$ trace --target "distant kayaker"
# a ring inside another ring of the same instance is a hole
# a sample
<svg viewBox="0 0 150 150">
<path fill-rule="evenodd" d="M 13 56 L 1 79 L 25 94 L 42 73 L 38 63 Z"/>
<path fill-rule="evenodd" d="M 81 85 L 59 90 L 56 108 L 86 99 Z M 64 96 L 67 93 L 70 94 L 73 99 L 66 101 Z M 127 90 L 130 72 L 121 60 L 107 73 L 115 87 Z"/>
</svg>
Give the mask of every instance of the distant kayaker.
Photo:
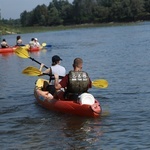
<svg viewBox="0 0 150 150">
<path fill-rule="evenodd" d="M 17 36 L 16 39 L 16 45 L 19 46 L 25 46 L 23 43 L 22 38 L 21 40 L 21 36 Z"/>
<path fill-rule="evenodd" d="M 40 43 L 39 43 L 37 38 L 34 38 L 35 46 L 36 47 L 41 47 Z"/>
<path fill-rule="evenodd" d="M 34 48 L 36 44 L 35 41 L 34 37 L 33 39 L 32 37 L 31 40 L 29 43 L 30 48 Z"/>
<path fill-rule="evenodd" d="M 9 47 L 5 39 L 3 39 L 1 43 L 1 48 L 5 48 Z"/>
<path fill-rule="evenodd" d="M 58 77 L 60 82 L 62 78 L 66 75 L 66 71 L 65 67 L 64 67 L 61 65 L 60 64 L 62 60 L 58 55 L 54 55 L 52 58 L 52 64 L 50 68 L 46 69 L 43 73 L 49 74 L 50 76 L 50 80 L 49 85 L 45 85 L 46 91 L 50 91 L 48 92 L 52 94 L 52 95 L 54 94 L 56 90 L 55 91 L 54 81 L 54 77 L 52 75 L 56 74 L 60 77 Z M 44 66 L 44 64 L 42 63 L 39 70 L 42 71 L 42 69 Z"/>
<path fill-rule="evenodd" d="M 68 99 L 72 99 L 77 100 L 78 96 L 83 93 L 88 91 L 88 89 L 92 87 L 92 83 L 87 73 L 83 71 L 80 70 L 82 70 L 83 60 L 80 58 L 75 58 L 73 64 L 73 66 L 74 70 L 69 72 L 60 82 L 59 82 L 58 78 L 59 79 L 57 74 L 54 74 L 55 78 L 55 86 L 56 90 L 58 90 L 62 88 L 66 89 L 65 94 L 65 98 Z"/>
</svg>

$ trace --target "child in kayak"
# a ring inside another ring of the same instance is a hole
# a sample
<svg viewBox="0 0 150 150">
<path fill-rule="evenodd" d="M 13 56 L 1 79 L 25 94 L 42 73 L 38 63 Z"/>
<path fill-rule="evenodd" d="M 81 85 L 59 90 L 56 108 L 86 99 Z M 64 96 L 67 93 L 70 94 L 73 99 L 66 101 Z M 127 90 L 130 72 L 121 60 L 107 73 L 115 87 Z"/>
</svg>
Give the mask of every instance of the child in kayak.
<svg viewBox="0 0 150 150">
<path fill-rule="evenodd" d="M 5 39 L 3 39 L 1 43 L 1 48 L 5 48 L 9 47 Z"/>
<path fill-rule="evenodd" d="M 16 46 L 25 46 L 23 43 L 22 38 L 21 40 L 21 36 L 17 36 L 16 39 Z"/>
</svg>

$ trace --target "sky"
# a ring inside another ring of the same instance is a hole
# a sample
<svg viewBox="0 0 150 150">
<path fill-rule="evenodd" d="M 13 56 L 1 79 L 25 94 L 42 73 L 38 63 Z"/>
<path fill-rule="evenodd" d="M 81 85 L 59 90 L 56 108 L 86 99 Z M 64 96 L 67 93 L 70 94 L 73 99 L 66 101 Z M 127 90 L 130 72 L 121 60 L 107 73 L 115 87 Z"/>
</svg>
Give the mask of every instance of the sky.
<svg viewBox="0 0 150 150">
<path fill-rule="evenodd" d="M 0 0 L 0 10 L 1 18 L 8 19 L 18 19 L 20 18 L 20 14 L 24 11 L 25 11 L 25 10 L 29 12 L 30 11 L 34 9 L 37 5 L 40 5 L 45 4 L 47 7 L 52 0 Z M 74 1 L 72 0 L 67 0 L 71 3 Z"/>
</svg>

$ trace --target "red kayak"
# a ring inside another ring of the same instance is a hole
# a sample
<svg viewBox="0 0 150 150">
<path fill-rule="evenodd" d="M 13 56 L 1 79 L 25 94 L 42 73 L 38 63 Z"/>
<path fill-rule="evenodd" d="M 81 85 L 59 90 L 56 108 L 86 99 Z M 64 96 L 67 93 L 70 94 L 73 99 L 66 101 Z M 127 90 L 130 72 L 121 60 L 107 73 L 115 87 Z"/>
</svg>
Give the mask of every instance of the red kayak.
<svg viewBox="0 0 150 150">
<path fill-rule="evenodd" d="M 0 53 L 10 53 L 14 52 L 17 47 L 15 46 L 11 47 L 3 48 L 0 48 Z"/>
<path fill-rule="evenodd" d="M 0 48 L 0 53 L 13 53 L 18 46 L 11 46 L 13 47 L 4 48 Z M 28 45 L 24 46 L 19 46 L 26 49 L 30 52 L 34 52 L 42 50 L 41 49 L 41 47 L 28 48 Z"/>
<path fill-rule="evenodd" d="M 46 91 L 42 91 L 41 88 L 42 88 L 44 83 L 49 81 L 42 79 L 38 79 L 36 83 L 35 89 L 34 90 L 34 94 L 36 99 L 38 103 L 39 104 L 43 107 L 49 110 L 51 110 L 68 114 L 76 115 L 86 117 L 99 117 L 101 113 L 102 110 L 99 102 L 94 98 L 92 94 L 86 93 L 81 94 L 81 95 L 78 99 L 78 100 L 65 99 L 64 97 L 64 93 L 63 91 L 59 91 L 55 97 L 54 95 L 54 99 L 52 99 L 50 98 L 50 94 Z"/>
</svg>

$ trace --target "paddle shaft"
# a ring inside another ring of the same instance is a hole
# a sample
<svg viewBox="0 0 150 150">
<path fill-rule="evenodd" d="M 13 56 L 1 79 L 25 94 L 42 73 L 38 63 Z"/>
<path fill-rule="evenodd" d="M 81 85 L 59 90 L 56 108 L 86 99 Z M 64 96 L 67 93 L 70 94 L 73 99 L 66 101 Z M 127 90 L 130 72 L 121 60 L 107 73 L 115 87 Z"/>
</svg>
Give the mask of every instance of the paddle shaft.
<svg viewBox="0 0 150 150">
<path fill-rule="evenodd" d="M 37 63 L 41 65 L 41 63 L 33 58 L 29 56 L 29 55 L 26 49 L 24 48 L 19 47 L 19 48 L 16 49 L 15 52 L 17 55 L 18 56 L 22 58 L 27 58 L 31 59 L 31 60 L 36 62 Z M 45 68 L 48 69 L 48 67 L 44 65 Z"/>
<path fill-rule="evenodd" d="M 28 58 L 31 59 L 31 60 L 36 62 L 37 63 L 41 65 L 41 63 L 33 58 L 31 57 Z M 45 68 L 48 69 L 48 67 L 44 65 Z"/>
<path fill-rule="evenodd" d="M 50 48 L 51 46 L 52 45 L 47 45 L 44 47 Z"/>
</svg>

